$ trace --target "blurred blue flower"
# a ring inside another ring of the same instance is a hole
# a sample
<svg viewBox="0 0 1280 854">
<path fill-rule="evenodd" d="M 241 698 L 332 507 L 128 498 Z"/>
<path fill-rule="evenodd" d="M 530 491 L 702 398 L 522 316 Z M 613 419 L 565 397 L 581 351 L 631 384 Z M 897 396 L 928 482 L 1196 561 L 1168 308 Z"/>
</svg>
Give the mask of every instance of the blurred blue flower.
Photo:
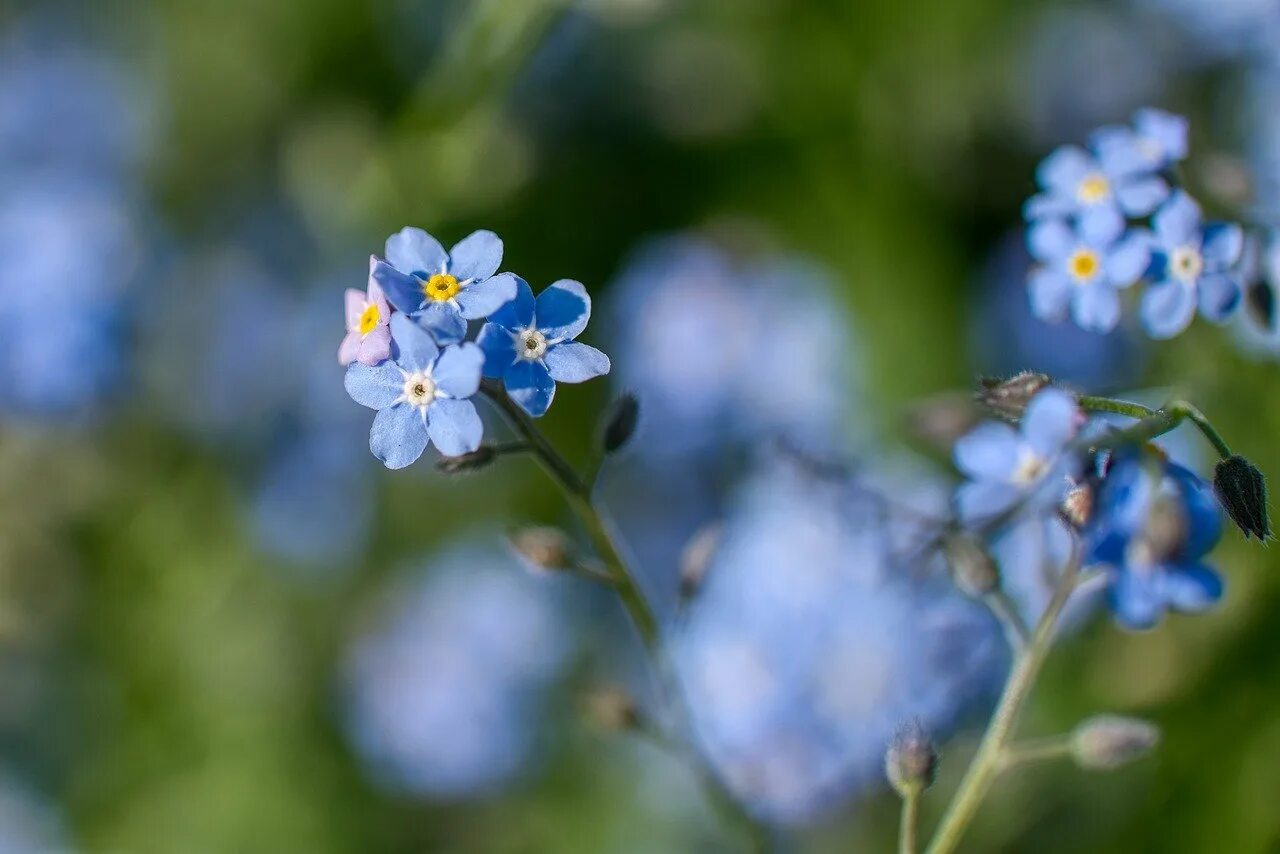
<svg viewBox="0 0 1280 854">
<path fill-rule="evenodd" d="M 416 462 L 430 442 L 444 455 L 457 456 L 477 449 L 484 429 L 471 398 L 478 389 L 485 354 L 473 343 L 437 347 L 431 336 L 401 313 L 392 317 L 391 328 L 398 352 L 393 359 L 372 367 L 355 362 L 348 367 L 344 385 L 354 401 L 377 411 L 370 433 L 370 449 L 388 468 L 399 469 Z"/>
<path fill-rule="evenodd" d="M 516 297 L 516 278 L 508 274 L 494 275 L 501 263 L 504 245 L 494 232 L 479 230 L 463 239 L 447 253 L 436 239 L 421 229 L 408 227 L 387 239 L 385 250 L 387 261 L 375 264 L 372 276 L 386 293 L 394 307 L 414 318 L 442 344 L 460 342 L 466 333 L 466 320 L 485 318 Z"/>
<path fill-rule="evenodd" d="M 1110 164 L 1112 169 L 1125 174 L 1149 175 L 1168 168 L 1187 157 L 1189 124 L 1185 117 L 1154 108 L 1142 108 L 1133 115 L 1132 126 L 1111 125 L 1099 129 L 1090 136 L 1090 147 L 1097 152 L 1100 161 Z M 1139 214 L 1151 213 L 1149 209 Z"/>
<path fill-rule="evenodd" d="M 882 524 L 885 509 L 877 497 L 847 481 L 817 478 L 791 464 L 775 463 L 760 470 L 738 492 L 702 589 L 671 641 L 676 671 L 690 708 L 696 740 L 714 769 L 754 813 L 771 822 L 804 822 L 864 789 L 881 784 L 884 747 L 902 721 L 917 716 L 933 731 L 943 736 L 972 703 L 988 694 L 1005 661 L 1000 634 L 986 612 L 945 585 L 895 561 Z"/>
<path fill-rule="evenodd" d="M 1113 143 L 1091 154 L 1078 146 L 1062 146 L 1049 155 L 1038 167 L 1036 177 L 1043 191 L 1028 200 L 1024 207 L 1024 216 L 1030 223 L 1049 218 L 1077 218 L 1082 233 L 1093 235 L 1118 234 L 1123 228 L 1125 216 L 1144 216 L 1151 213 L 1168 195 L 1169 187 L 1140 154 L 1140 145 L 1121 145 L 1113 137 L 1103 137 Z"/>
<path fill-rule="evenodd" d="M 69 854 L 76 849 L 68 835 L 64 820 L 54 805 L 42 799 L 18 778 L 7 771 L 0 774 L 0 854 Z"/>
<path fill-rule="evenodd" d="M 1223 530 L 1221 509 L 1210 486 L 1185 468 L 1138 452 L 1117 454 L 1099 492 L 1094 519 L 1086 530 L 1088 562 L 1105 566 L 1110 574 L 1109 601 L 1118 622 L 1130 629 L 1152 628 L 1167 610 L 1196 613 L 1214 606 L 1223 594 L 1221 577 L 1202 560 L 1220 539 Z"/>
<path fill-rule="evenodd" d="M 491 378 L 501 378 L 510 397 L 530 415 L 538 417 L 545 413 L 553 400 L 557 382 L 578 383 L 607 374 L 610 369 L 610 359 L 598 349 L 573 340 L 587 327 L 591 311 L 590 298 L 581 282 L 560 280 L 547 287 L 535 300 L 530 287 L 522 278 L 514 277 L 519 286 L 513 300 L 493 314 L 476 341 L 484 352 L 484 375 Z"/>
<path fill-rule="evenodd" d="M 1199 54 L 1214 57 L 1230 57 L 1251 54 L 1265 55 L 1280 46 L 1280 8 L 1271 0 L 1134 0 L 1138 4 L 1164 15 L 1181 27 L 1190 46 Z"/>
<path fill-rule="evenodd" d="M 435 798 L 480 797 L 509 782 L 527 767 L 539 742 L 538 718 L 543 696 L 566 660 L 569 646 L 564 619 L 550 585 L 521 571 L 513 559 L 496 549 L 459 545 L 431 558 L 421 572 L 392 587 L 365 630 L 348 649 L 343 667 L 347 730 L 354 745 L 376 779 L 390 789 Z"/>
<path fill-rule="evenodd" d="M 966 523 L 981 523 L 998 517 L 1022 501 L 1033 507 L 1049 506 L 1060 500 L 1079 464 L 1068 447 L 1085 420 L 1071 395 L 1051 386 L 1038 392 L 1026 407 L 1019 430 L 1003 422 L 987 421 L 958 440 L 953 451 L 956 467 L 969 479 L 957 491 L 956 500 L 959 517 Z"/>
<path fill-rule="evenodd" d="M 1202 224 L 1199 206 L 1185 192 L 1177 191 L 1153 218 L 1154 240 L 1152 275 L 1155 280 L 1143 295 L 1141 314 L 1145 328 L 1152 337 L 1163 339 L 1175 336 L 1187 328 L 1199 305 L 1200 313 L 1212 322 L 1224 322 L 1239 305 L 1242 294 L 1241 283 L 1231 269 L 1241 257 L 1244 235 L 1238 225 L 1226 223 Z"/>
<path fill-rule="evenodd" d="M 1073 321 L 1083 329 L 1103 333 L 1113 330 L 1120 319 L 1121 308 L 1118 290 L 1128 287 L 1138 280 L 1146 270 L 1150 261 L 1149 236 L 1141 230 L 1124 231 L 1124 219 L 1113 217 L 1084 218 L 1077 231 L 1060 218 L 1037 221 L 1028 229 L 1027 240 L 1030 253 L 1041 264 L 1030 271 L 1028 283 L 1033 314 L 1045 320 L 1061 320 L 1069 310 Z"/>
</svg>

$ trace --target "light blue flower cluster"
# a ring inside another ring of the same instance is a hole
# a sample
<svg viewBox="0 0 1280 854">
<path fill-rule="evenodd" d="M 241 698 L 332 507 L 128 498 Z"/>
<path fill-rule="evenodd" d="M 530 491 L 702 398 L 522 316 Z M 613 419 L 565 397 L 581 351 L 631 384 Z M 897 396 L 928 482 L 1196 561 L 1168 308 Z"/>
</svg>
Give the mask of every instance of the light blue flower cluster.
<svg viewBox="0 0 1280 854">
<path fill-rule="evenodd" d="M 377 411 L 370 435 L 370 449 L 388 468 L 399 469 L 414 463 L 431 443 L 445 456 L 459 456 L 479 449 L 484 427 L 471 399 L 479 390 L 482 376 L 502 380 L 511 399 L 531 416 L 541 417 L 551 405 L 557 382 L 577 383 L 609 373 L 610 361 L 601 351 L 573 340 L 587 327 L 592 306 L 583 284 L 566 279 L 552 284 L 535 300 L 528 283 L 511 273 L 497 273 L 503 255 L 503 242 L 490 231 L 476 231 L 446 252 L 438 241 L 421 229 L 407 227 L 387 240 L 385 260 L 371 258 L 367 291 L 348 290 L 346 297 L 347 332 L 339 349 L 339 361 L 347 367 L 345 386 L 354 401 Z M 475 343 L 466 342 L 467 321 L 488 318 Z"/>
<path fill-rule="evenodd" d="M 1057 321 L 1069 315 L 1078 326 L 1096 333 L 1115 329 L 1122 315 L 1121 292 L 1142 280 L 1151 283 L 1142 296 L 1140 315 L 1145 330 L 1154 338 L 1171 338 L 1186 329 L 1197 311 L 1212 322 L 1225 322 L 1240 304 L 1242 286 L 1234 268 L 1241 257 L 1243 231 L 1235 224 L 1203 223 L 1199 207 L 1189 195 L 1173 186 L 1171 166 L 1187 156 L 1187 122 L 1180 117 L 1151 108 L 1137 112 L 1131 126 L 1107 126 L 1093 133 L 1088 149 L 1064 145 L 1043 161 L 1036 173 L 1041 192 L 1028 200 L 1023 212 L 1028 224 L 1027 245 L 1037 264 L 1028 277 L 1032 311 L 1041 319 Z M 1150 217 L 1150 229 L 1134 221 Z"/>
</svg>

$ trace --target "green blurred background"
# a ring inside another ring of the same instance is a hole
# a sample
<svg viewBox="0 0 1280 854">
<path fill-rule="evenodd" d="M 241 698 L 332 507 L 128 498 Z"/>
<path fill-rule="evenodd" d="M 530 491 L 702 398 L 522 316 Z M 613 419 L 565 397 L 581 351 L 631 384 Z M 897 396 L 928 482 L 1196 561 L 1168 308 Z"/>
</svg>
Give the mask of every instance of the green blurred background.
<svg viewBox="0 0 1280 854">
<path fill-rule="evenodd" d="M 283 209 L 306 251 L 276 256 L 301 282 L 348 268 L 358 276 L 333 287 L 333 347 L 340 336 L 340 287 L 359 286 L 363 259 L 405 223 L 423 226 L 447 243 L 481 227 L 503 235 L 508 263 L 537 286 L 566 275 L 585 281 L 599 300 L 631 248 L 649 235 L 690 228 L 809 255 L 832 269 L 859 345 L 861 384 L 847 393 L 885 442 L 900 441 L 904 412 L 920 397 L 968 387 L 983 366 L 977 321 L 987 259 L 1016 226 L 1039 157 L 1148 101 L 1193 118 L 1192 182 L 1220 209 L 1234 202 L 1225 180 L 1246 148 L 1238 55 L 1203 51 L 1153 4 L 1061 4 L 1007 0 L 720 0 L 384 0 L 103 0 L 94 4 L 0 8 L 0 26 L 14 33 L 34 17 L 118 58 L 148 96 L 150 145 L 138 179 L 163 238 L 147 287 L 137 296 L 140 316 L 202 299 L 188 260 L 234 236 L 271 254 L 282 242 L 256 212 Z M 525 463 L 462 481 L 379 472 L 372 537 L 347 571 L 305 583 L 252 544 L 246 507 L 248 473 L 259 460 L 238 441 L 205 441 L 163 414 L 174 387 L 199 396 L 200 384 L 156 380 L 164 365 L 140 364 L 137 390 L 91 427 L 18 424 L 0 433 L 0 736 L 6 768 L 51 804 L 74 850 L 113 852 L 632 852 L 733 849 L 679 767 L 642 746 L 581 726 L 575 694 L 611 662 L 577 662 L 560 682 L 538 739 L 545 755 L 517 784 L 488 799 L 437 802 L 390 794 L 371 780 L 342 735 L 334 670 L 379 586 L 399 567 L 458 531 L 563 518 L 561 503 Z M 1230 586 L 1224 607 L 1202 619 L 1174 619 L 1139 637 L 1098 622 L 1054 656 L 1025 731 L 1056 732 L 1101 709 L 1153 718 L 1166 735 L 1155 757 L 1108 776 L 1062 766 L 1028 770 L 998 784 L 966 845 L 969 851 L 1264 851 L 1280 846 L 1280 757 L 1277 559 L 1230 533 L 1219 552 Z M 1272 475 L 1280 471 L 1275 363 L 1242 354 L 1231 332 L 1203 325 L 1115 370 L 1134 385 L 1173 387 L 1197 402 L 1235 446 Z M 894 799 L 880 793 L 787 836 L 797 851 L 890 850 L 897 820 Z M 564 393 L 543 424 L 582 460 L 607 385 Z M 942 780 L 925 804 L 926 819 L 940 811 L 970 748 L 971 733 L 945 745 Z M 690 794 L 678 809 L 653 791 L 669 785 Z M 172 323 L 206 323 L 199 310 Z"/>
</svg>

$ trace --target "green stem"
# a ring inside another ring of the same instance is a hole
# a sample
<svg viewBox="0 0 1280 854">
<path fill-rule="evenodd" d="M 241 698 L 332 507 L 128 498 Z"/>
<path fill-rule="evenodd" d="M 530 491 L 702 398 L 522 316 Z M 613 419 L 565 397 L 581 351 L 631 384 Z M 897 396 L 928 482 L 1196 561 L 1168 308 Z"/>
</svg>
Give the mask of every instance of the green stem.
<svg viewBox="0 0 1280 854">
<path fill-rule="evenodd" d="M 1011 649 L 1017 654 L 1023 650 L 1031 640 L 1031 633 L 1025 621 L 1016 606 L 1004 590 L 998 588 L 982 598 L 984 603 L 1002 625 Z"/>
<path fill-rule="evenodd" d="M 1088 411 L 1114 413 L 1138 419 L 1138 423 L 1109 435 L 1095 444 L 1100 447 L 1115 447 L 1128 443 L 1148 441 L 1172 430 L 1185 420 L 1189 420 L 1213 446 L 1224 460 L 1232 455 L 1230 447 L 1201 411 L 1187 401 L 1175 400 L 1156 410 L 1138 404 L 1102 397 L 1081 395 L 1078 399 L 1081 407 Z"/>
<path fill-rule="evenodd" d="M 1052 597 L 1038 621 L 1030 642 L 1015 661 L 998 704 L 974 756 L 928 847 L 926 854 L 948 854 L 955 849 L 1002 767 L 1005 749 L 1049 651 L 1061 612 L 1074 588 L 1079 569 L 1078 555 L 1065 568 Z"/>
<path fill-rule="evenodd" d="M 898 848 L 899 854 L 915 854 L 918 850 L 917 831 L 919 807 L 921 792 L 918 787 L 912 787 L 903 793 L 899 827 Z"/>
<path fill-rule="evenodd" d="M 1158 411 L 1140 404 L 1099 396 L 1080 395 L 1077 399 L 1080 407 L 1087 411 L 1117 414 L 1137 419 L 1147 418 L 1158 415 Z"/>
<path fill-rule="evenodd" d="M 1068 758 L 1071 754 L 1071 736 L 1061 735 L 1013 744 L 1008 747 L 1003 758 L 1002 770 L 1037 762 Z"/>
</svg>

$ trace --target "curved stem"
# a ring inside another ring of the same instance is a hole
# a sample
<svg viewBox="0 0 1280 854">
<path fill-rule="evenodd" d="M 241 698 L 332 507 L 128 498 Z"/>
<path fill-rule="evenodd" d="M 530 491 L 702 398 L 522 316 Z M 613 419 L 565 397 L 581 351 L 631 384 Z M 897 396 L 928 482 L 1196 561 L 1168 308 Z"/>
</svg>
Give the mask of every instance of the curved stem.
<svg viewBox="0 0 1280 854">
<path fill-rule="evenodd" d="M 1122 444 L 1147 441 L 1169 432 L 1185 420 L 1189 420 L 1214 447 L 1222 459 L 1232 456 L 1231 448 L 1200 410 L 1187 401 L 1175 400 L 1156 410 L 1139 404 L 1102 397 L 1082 395 L 1077 398 L 1081 407 L 1087 411 L 1112 413 L 1138 419 L 1138 423 L 1110 434 L 1094 444 L 1098 447 L 1115 447 Z"/>
<path fill-rule="evenodd" d="M 918 849 L 917 832 L 919 805 L 921 794 L 919 788 L 911 788 L 902 795 L 902 803 L 900 817 L 898 844 L 898 854 L 916 854 Z"/>
<path fill-rule="evenodd" d="M 1037 762 L 1061 759 L 1071 756 L 1071 735 L 1060 735 L 1008 745 L 1002 763 L 1002 770 L 1010 769 L 1018 766 Z"/>
<path fill-rule="evenodd" d="M 1049 651 L 1061 612 L 1074 588 L 1079 570 L 1078 554 L 1065 568 L 1052 597 L 1040 618 L 1030 641 L 1023 653 L 1017 657 L 995 711 L 971 762 L 927 849 L 927 854 L 947 854 L 955 849 L 1002 767 L 1006 745 Z"/>
</svg>

